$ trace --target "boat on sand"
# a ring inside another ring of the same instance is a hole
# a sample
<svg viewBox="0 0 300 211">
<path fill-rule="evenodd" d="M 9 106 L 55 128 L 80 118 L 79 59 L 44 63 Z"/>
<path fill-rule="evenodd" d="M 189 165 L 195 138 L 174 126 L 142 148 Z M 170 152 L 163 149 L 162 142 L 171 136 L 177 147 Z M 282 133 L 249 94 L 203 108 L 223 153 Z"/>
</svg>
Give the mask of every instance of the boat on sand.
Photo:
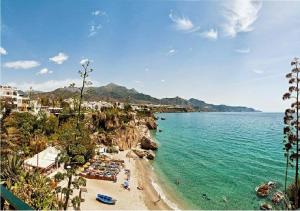
<svg viewBox="0 0 300 211">
<path fill-rule="evenodd" d="M 97 194 L 96 199 L 96 200 L 101 202 L 105 204 L 114 205 L 116 202 L 116 200 L 109 196 L 104 195 L 100 194 Z"/>
</svg>

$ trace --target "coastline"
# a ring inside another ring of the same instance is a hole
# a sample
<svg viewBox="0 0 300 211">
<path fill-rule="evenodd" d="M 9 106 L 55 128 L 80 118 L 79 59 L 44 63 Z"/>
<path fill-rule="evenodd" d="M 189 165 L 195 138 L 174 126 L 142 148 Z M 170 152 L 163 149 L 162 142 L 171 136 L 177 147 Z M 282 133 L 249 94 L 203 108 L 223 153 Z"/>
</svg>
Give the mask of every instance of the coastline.
<svg viewBox="0 0 300 211">
<path fill-rule="evenodd" d="M 150 163 L 143 159 L 137 159 L 135 162 L 137 172 L 138 176 L 138 184 L 139 184 L 145 189 L 142 191 L 143 201 L 146 207 L 150 210 L 172 210 L 175 209 L 168 204 L 167 203 L 164 195 L 158 191 L 157 190 L 153 184 L 154 178 L 155 176 L 153 171 L 152 171 Z"/>
<path fill-rule="evenodd" d="M 171 190 L 164 188 L 162 184 L 162 179 L 157 175 L 151 162 L 154 162 L 144 158 L 138 158 L 138 156 L 130 156 L 135 153 L 130 149 L 121 151 L 117 154 L 112 154 L 113 159 L 117 159 L 124 160 L 125 168 L 123 168 L 117 177 L 117 182 L 99 180 L 91 179 L 87 179 L 87 193 L 84 193 L 83 198 L 86 200 L 81 205 L 82 210 L 100 209 L 109 210 L 180 210 L 182 204 L 180 200 L 176 200 L 177 196 L 172 196 Z M 113 206 L 100 203 L 94 199 L 97 193 L 108 195 L 118 200 Z M 138 129 L 141 137 L 145 136 L 153 141 L 157 143 L 150 130 L 145 126 L 139 126 Z M 123 189 L 122 185 L 127 177 L 125 174 L 125 169 L 130 169 L 130 178 L 129 182 L 130 190 Z M 177 205 L 173 202 L 179 203 Z"/>
<path fill-rule="evenodd" d="M 97 209 L 112 210 L 177 210 L 179 209 L 176 204 L 172 203 L 165 194 L 157 182 L 155 174 L 149 161 L 145 159 L 125 157 L 130 150 L 127 150 L 114 155 L 114 158 L 125 160 L 125 168 L 131 170 L 130 185 L 130 191 L 123 189 L 122 184 L 126 177 L 123 170 L 118 177 L 118 179 L 116 183 L 110 181 L 106 181 L 93 179 L 87 179 L 87 193 L 82 194 L 85 201 L 81 205 L 81 210 L 93 210 Z M 107 194 L 118 200 L 114 206 L 102 204 L 95 200 L 95 197 L 97 193 Z M 144 190 L 138 190 L 137 187 L 142 187 Z M 73 194 L 77 194 L 77 192 Z"/>
<path fill-rule="evenodd" d="M 153 164 L 151 163 L 156 161 L 155 160 L 151 161 L 145 158 L 137 158 L 135 162 L 135 166 L 137 170 L 138 174 L 138 183 L 145 187 L 145 189 L 143 192 L 144 202 L 149 210 L 179 210 L 187 208 L 187 206 L 183 206 L 184 203 L 181 203 L 176 196 L 172 195 L 173 190 L 167 189 L 162 185 L 163 181 L 155 171 Z M 139 129 L 142 136 L 145 136 L 157 144 L 159 144 L 155 138 L 153 134 L 155 130 L 150 130 L 146 127 L 140 127 Z M 159 151 L 159 146 L 158 149 Z M 157 125 L 157 121 L 156 122 Z"/>
</svg>

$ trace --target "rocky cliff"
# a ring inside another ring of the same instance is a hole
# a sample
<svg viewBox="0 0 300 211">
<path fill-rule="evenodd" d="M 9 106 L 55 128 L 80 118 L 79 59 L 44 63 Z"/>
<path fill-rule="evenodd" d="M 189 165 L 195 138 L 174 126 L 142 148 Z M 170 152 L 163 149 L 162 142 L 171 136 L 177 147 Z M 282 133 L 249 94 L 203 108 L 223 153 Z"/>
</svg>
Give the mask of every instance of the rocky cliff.
<svg viewBox="0 0 300 211">
<path fill-rule="evenodd" d="M 150 145 L 154 145 L 150 135 L 150 130 L 157 128 L 157 124 L 153 115 L 148 116 L 138 117 L 135 112 L 125 112 L 120 110 L 114 109 L 116 110 L 110 110 L 106 112 L 96 113 L 90 115 L 90 124 L 92 128 L 95 132 L 90 137 L 95 140 L 97 144 L 102 144 L 108 146 L 118 146 L 120 150 L 125 150 L 139 147 L 142 142 L 144 143 L 143 146 Z M 152 149 L 153 147 L 148 148 Z"/>
</svg>

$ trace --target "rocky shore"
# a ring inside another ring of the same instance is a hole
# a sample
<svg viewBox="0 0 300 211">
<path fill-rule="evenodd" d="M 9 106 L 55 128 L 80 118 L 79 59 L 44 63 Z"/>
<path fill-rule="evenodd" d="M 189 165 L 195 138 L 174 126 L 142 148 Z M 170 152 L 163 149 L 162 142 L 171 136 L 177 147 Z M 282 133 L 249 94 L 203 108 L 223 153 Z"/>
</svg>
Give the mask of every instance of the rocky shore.
<svg viewBox="0 0 300 211">
<path fill-rule="evenodd" d="M 146 158 L 152 161 L 155 157 L 155 152 L 158 148 L 157 143 L 153 139 L 150 134 L 150 130 L 157 130 L 157 125 L 156 120 L 153 114 L 148 114 L 148 116 L 139 116 L 134 112 L 129 112 L 125 114 L 116 113 L 115 115 L 102 114 L 98 114 L 91 117 L 92 121 L 96 121 L 98 125 L 102 125 L 104 131 L 97 131 L 92 134 L 91 137 L 95 142 L 96 144 L 111 147 L 116 147 L 119 151 L 130 150 L 130 149 L 140 158 Z M 122 121 L 125 119 L 129 120 L 125 125 Z"/>
<path fill-rule="evenodd" d="M 156 181 L 156 177 L 148 160 L 152 160 L 155 159 L 155 151 L 158 150 L 158 145 L 151 136 L 150 131 L 157 129 L 157 124 L 154 115 L 139 117 L 135 113 L 130 113 L 131 120 L 122 125 L 120 116 L 109 117 L 102 114 L 98 120 L 101 125 L 105 120 L 104 131 L 97 131 L 92 134 L 92 139 L 99 145 L 103 145 L 109 147 L 117 147 L 119 152 L 119 153 L 112 155 L 125 161 L 127 168 L 131 170 L 132 174 L 132 178 L 131 179 L 133 188 L 134 190 L 129 193 L 136 199 L 130 198 L 130 199 L 125 195 L 115 190 L 117 188 L 115 184 L 99 181 L 88 181 L 95 184 L 90 185 L 91 187 L 96 186 L 98 187 L 98 183 L 102 185 L 105 184 L 109 190 L 111 195 L 128 198 L 128 200 L 133 200 L 132 205 L 125 206 L 121 200 L 117 205 L 116 209 L 142 209 L 157 210 L 168 210 L 172 209 L 163 198 L 160 201 L 161 193 L 157 191 L 153 185 L 153 181 Z M 92 195 L 88 194 L 88 199 L 89 203 L 94 203 Z M 102 207 L 108 209 L 111 207 Z M 136 187 L 139 187 L 138 192 Z"/>
</svg>

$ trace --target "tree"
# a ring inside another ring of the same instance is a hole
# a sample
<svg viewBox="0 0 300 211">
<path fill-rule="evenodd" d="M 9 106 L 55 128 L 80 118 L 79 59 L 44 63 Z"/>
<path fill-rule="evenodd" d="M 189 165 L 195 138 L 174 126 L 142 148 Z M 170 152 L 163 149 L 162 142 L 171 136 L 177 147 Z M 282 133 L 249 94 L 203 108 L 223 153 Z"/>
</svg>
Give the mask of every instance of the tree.
<svg viewBox="0 0 300 211">
<path fill-rule="evenodd" d="M 88 131 L 82 121 L 81 106 L 84 94 L 84 88 L 92 83 L 86 79 L 93 70 L 89 68 L 89 61 L 81 65 L 83 69 L 79 71 L 80 76 L 82 79 L 82 85 L 80 88 L 80 94 L 78 102 L 78 107 L 74 106 L 75 111 L 77 107 L 76 117 L 76 121 L 74 123 L 74 119 L 71 119 L 62 126 L 59 137 L 62 152 L 61 155 L 62 160 L 65 162 L 65 168 L 67 173 L 63 176 L 68 179 L 68 183 L 67 187 L 63 188 L 62 191 L 65 196 L 65 200 L 63 205 L 63 209 L 66 210 L 68 206 L 69 199 L 73 192 L 73 189 L 79 188 L 83 183 L 76 183 L 85 179 L 76 176 L 76 171 L 77 167 L 85 163 L 88 159 L 92 157 L 94 152 L 94 145 L 91 141 Z M 72 199 L 72 204 L 76 207 L 81 206 L 76 197 Z M 75 88 L 74 83 L 69 87 Z M 75 178 L 73 182 L 73 177 Z"/>
<path fill-rule="evenodd" d="M 51 114 L 48 118 L 45 112 L 39 112 L 37 116 L 27 112 L 22 113 L 16 112 L 9 115 L 9 116 L 2 120 L 1 129 L 1 153 L 8 154 L 11 152 L 22 151 L 25 156 L 32 155 L 44 149 L 49 144 L 49 140 L 53 137 L 51 136 L 56 134 L 58 130 L 58 126 L 59 122 L 57 117 Z"/>
<path fill-rule="evenodd" d="M 4 119 L 11 114 L 12 110 L 16 107 L 15 106 L 13 102 L 13 99 L 11 98 L 3 98 L 2 100 L 1 98 L 0 104 L 1 112 L 2 116 L 3 114 L 2 119 Z M 1 123 L 2 125 L 2 120 Z"/>
<path fill-rule="evenodd" d="M 81 107 L 84 91 L 85 86 L 91 85 L 92 84 L 91 81 L 87 81 L 87 78 L 89 75 L 93 70 L 94 69 L 89 68 L 90 63 L 88 60 L 86 63 L 82 64 L 83 70 L 79 70 L 80 77 L 82 78 L 82 85 L 80 89 L 80 93 L 78 109 L 77 123 L 77 127 L 79 126 L 79 122 L 81 117 Z"/>
<path fill-rule="evenodd" d="M 300 130 L 299 113 L 300 106 L 299 97 L 299 85 L 300 81 L 299 74 L 300 70 L 299 65 L 299 59 L 295 58 L 291 63 L 292 68 L 291 72 L 286 75 L 286 77 L 289 81 L 290 86 L 287 93 L 283 94 L 283 100 L 287 100 L 289 99 L 293 100 L 291 106 L 285 111 L 284 122 L 285 126 L 284 127 L 284 142 L 283 140 L 284 145 L 285 153 L 287 161 L 286 162 L 286 170 L 285 177 L 286 175 L 285 184 L 285 190 L 286 192 L 287 170 L 289 165 L 293 166 L 293 162 L 295 165 L 295 193 L 294 201 L 296 210 L 299 206 L 299 188 L 298 184 L 299 174 L 299 128 Z"/>
<path fill-rule="evenodd" d="M 58 201 L 57 201 L 55 189 L 52 188 L 52 183 L 51 179 L 42 175 L 38 172 L 28 172 L 21 174 L 19 179 L 11 188 L 12 192 L 26 203 L 28 204 L 37 210 L 53 210 L 58 209 Z"/>
<path fill-rule="evenodd" d="M 62 127 L 60 133 L 59 138 L 60 144 L 62 151 L 61 157 L 65 164 L 66 174 L 61 174 L 56 176 L 57 180 L 63 177 L 63 179 L 67 178 L 68 182 L 67 187 L 63 188 L 62 193 L 65 197 L 63 208 L 66 210 L 67 208 L 69 199 L 73 192 L 73 189 L 78 189 L 82 186 L 85 186 L 85 179 L 76 175 L 76 169 L 81 165 L 82 165 L 93 156 L 94 150 L 94 145 L 89 136 L 88 130 L 84 126 L 81 122 L 79 126 L 80 128 L 80 133 L 78 133 L 77 127 L 74 119 L 73 121 L 65 123 Z M 74 134 L 76 134 L 76 139 L 74 138 Z M 80 203 L 76 205 L 80 206 Z M 75 199 L 71 202 L 73 203 Z"/>
<path fill-rule="evenodd" d="M 6 161 L 2 167 L 1 165 L 1 180 L 5 181 L 8 186 L 14 185 L 18 180 L 19 176 L 24 170 L 22 166 L 23 164 L 23 160 L 21 160 L 21 158 L 15 154 L 11 155 L 7 155 Z"/>
<path fill-rule="evenodd" d="M 45 127 L 46 126 L 44 131 L 45 135 L 49 135 L 48 136 L 55 133 L 58 129 L 59 122 L 57 117 L 55 115 L 51 114 L 50 115 L 47 119 L 45 123 Z"/>
<path fill-rule="evenodd" d="M 15 151 L 22 151 L 26 155 L 30 154 L 29 146 L 32 135 L 35 131 L 37 129 L 37 125 L 36 118 L 35 116 L 27 112 L 21 113 L 16 112 L 5 118 L 1 132 L 6 134 L 6 140 L 9 141 L 13 141 L 13 143 L 17 146 L 12 150 Z"/>
</svg>

